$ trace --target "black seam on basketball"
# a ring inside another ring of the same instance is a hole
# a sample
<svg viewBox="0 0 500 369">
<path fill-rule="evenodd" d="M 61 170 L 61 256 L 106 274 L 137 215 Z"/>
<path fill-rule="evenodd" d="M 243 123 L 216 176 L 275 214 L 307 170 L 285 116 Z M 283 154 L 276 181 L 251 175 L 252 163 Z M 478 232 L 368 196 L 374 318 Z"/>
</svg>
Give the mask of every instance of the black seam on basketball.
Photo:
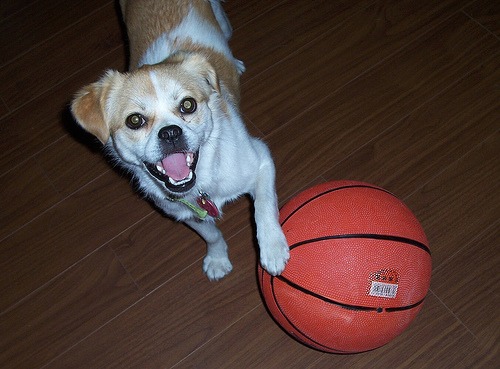
<svg viewBox="0 0 500 369">
<path fill-rule="evenodd" d="M 409 310 L 418 306 L 424 302 L 425 297 L 421 300 L 413 304 L 405 306 L 399 307 L 391 307 L 387 308 L 377 307 L 371 307 L 352 305 L 342 303 L 328 298 L 318 294 L 303 287 L 299 285 L 280 275 L 280 276 L 275 277 L 292 287 L 304 293 L 328 303 L 336 305 L 349 310 L 360 311 L 376 311 L 378 314 L 384 311 L 389 313 L 399 311 Z M 274 285 L 273 287 L 273 296 L 274 294 Z M 275 297 L 276 304 L 278 304 Z"/>
<path fill-rule="evenodd" d="M 264 269 L 261 267 L 260 285 L 261 291 L 265 290 L 264 289 Z"/>
<path fill-rule="evenodd" d="M 339 302 L 320 295 L 301 286 L 280 275 L 280 276 L 275 277 L 292 287 L 306 294 L 321 300 L 328 303 L 336 305 L 349 310 L 362 311 L 375 311 L 380 312 L 380 308 L 352 305 Z"/>
<path fill-rule="evenodd" d="M 290 250 L 302 245 L 316 242 L 320 241 L 336 239 L 354 239 L 352 238 L 369 239 L 382 240 L 398 242 L 404 243 L 421 249 L 431 255 L 430 249 L 424 244 L 418 241 L 411 239 L 403 237 L 389 235 L 371 234 L 346 234 L 344 235 L 339 235 L 325 236 L 317 238 L 301 241 L 294 244 L 290 246 Z"/>
<path fill-rule="evenodd" d="M 290 217 L 307 204 L 320 197 L 326 194 L 340 190 L 354 188 L 369 188 L 373 189 L 387 193 L 396 198 L 398 198 L 396 196 L 388 191 L 381 188 L 379 188 L 367 185 L 348 185 L 350 186 L 345 186 L 339 187 L 332 189 L 330 189 L 311 198 L 304 202 L 285 218 L 281 224 L 282 227 Z"/>
<path fill-rule="evenodd" d="M 413 304 L 401 307 L 397 307 L 385 308 L 385 311 L 391 313 L 389 312 L 393 312 L 400 311 L 409 310 L 418 306 L 423 303 L 426 297 L 426 295 L 423 299 Z"/>
<path fill-rule="evenodd" d="M 278 301 L 275 293 L 274 284 L 274 279 L 277 278 L 288 284 L 292 287 L 295 288 L 292 284 L 294 282 L 289 281 L 285 278 L 281 276 L 269 276 L 271 277 L 270 281 L 273 298 L 276 305 L 280 311 L 282 315 L 294 329 L 315 344 L 329 350 L 339 351 L 337 352 L 342 353 L 350 353 L 350 351 L 339 350 L 322 344 L 314 340 L 302 331 L 295 326 L 284 312 L 281 307 Z M 293 335 L 297 339 L 305 344 L 309 346 L 309 344 L 298 337 L 300 336 L 295 335 L 291 332 L 286 331 Z"/>
</svg>

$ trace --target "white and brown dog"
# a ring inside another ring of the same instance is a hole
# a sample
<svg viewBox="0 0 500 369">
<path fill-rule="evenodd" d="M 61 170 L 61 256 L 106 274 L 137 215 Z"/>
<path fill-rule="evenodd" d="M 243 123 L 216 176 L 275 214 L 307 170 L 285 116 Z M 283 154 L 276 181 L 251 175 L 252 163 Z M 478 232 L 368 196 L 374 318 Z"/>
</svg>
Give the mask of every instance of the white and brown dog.
<svg viewBox="0 0 500 369">
<path fill-rule="evenodd" d="M 130 70 L 127 74 L 109 70 L 98 82 L 85 87 L 77 93 L 72 103 L 72 112 L 79 124 L 101 141 L 116 162 L 132 173 L 142 192 L 166 213 L 194 229 L 207 242 L 207 254 L 203 263 L 203 269 L 210 280 L 218 280 L 232 270 L 223 235 L 214 223 L 220 215 L 219 210 L 224 204 L 244 194 L 251 194 L 254 202 L 261 265 L 271 274 L 276 275 L 283 271 L 289 257 L 289 248 L 278 221 L 277 197 L 275 191 L 275 169 L 269 150 L 264 143 L 248 134 L 239 112 L 239 76 L 244 70 L 243 63 L 234 58 L 227 42 L 233 30 L 218 0 L 121 0 L 120 4 L 127 29 L 130 45 Z"/>
</svg>

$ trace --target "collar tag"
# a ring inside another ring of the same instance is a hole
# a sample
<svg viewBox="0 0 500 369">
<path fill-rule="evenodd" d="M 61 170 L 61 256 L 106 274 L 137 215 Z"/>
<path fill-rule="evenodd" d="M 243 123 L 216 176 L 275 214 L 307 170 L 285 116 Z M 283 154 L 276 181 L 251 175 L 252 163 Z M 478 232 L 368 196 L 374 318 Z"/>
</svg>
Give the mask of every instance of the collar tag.
<svg viewBox="0 0 500 369">
<path fill-rule="evenodd" d="M 215 204 L 213 203 L 208 195 L 208 194 L 202 192 L 199 197 L 195 198 L 199 206 L 207 212 L 211 217 L 216 218 L 219 216 L 219 211 Z"/>
<path fill-rule="evenodd" d="M 211 216 L 211 217 L 215 218 L 219 217 L 220 214 L 218 209 L 214 202 L 212 201 L 207 193 L 200 191 L 200 195 L 196 199 L 198 206 L 182 198 L 176 198 L 166 197 L 166 199 L 172 201 L 181 203 L 190 208 L 197 217 L 202 220 L 206 219 L 207 215 Z"/>
</svg>

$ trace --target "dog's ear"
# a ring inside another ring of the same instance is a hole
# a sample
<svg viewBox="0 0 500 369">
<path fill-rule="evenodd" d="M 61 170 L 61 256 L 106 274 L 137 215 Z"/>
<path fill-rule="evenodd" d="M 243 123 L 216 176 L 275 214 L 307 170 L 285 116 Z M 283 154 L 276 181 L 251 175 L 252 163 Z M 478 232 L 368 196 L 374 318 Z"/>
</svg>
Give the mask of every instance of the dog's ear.
<svg viewBox="0 0 500 369">
<path fill-rule="evenodd" d="M 71 104 L 71 111 L 77 122 L 86 130 L 94 135 L 104 144 L 108 141 L 110 134 L 109 127 L 105 117 L 105 103 L 110 91 L 117 86 L 122 78 L 122 75 L 118 72 L 110 70 L 97 82 L 84 87 L 77 92 Z"/>
<path fill-rule="evenodd" d="M 219 93 L 221 92 L 220 89 L 219 78 L 212 64 L 203 56 L 199 54 L 194 54 L 187 53 L 183 55 L 182 65 L 186 70 L 191 71 L 195 71 L 199 73 L 213 89 Z"/>
</svg>

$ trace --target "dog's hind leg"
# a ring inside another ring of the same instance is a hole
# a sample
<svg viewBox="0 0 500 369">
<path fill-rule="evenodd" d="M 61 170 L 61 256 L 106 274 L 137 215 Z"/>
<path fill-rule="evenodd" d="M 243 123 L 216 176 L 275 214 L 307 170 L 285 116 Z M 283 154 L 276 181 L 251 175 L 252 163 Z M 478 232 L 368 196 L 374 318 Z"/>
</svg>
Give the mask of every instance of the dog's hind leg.
<svg viewBox="0 0 500 369">
<path fill-rule="evenodd" d="M 214 14 L 219 25 L 227 41 L 231 38 L 233 30 L 229 20 L 223 9 L 222 5 L 220 4 L 220 0 L 209 0 L 210 3 Z"/>
<path fill-rule="evenodd" d="M 213 221 L 204 220 L 206 221 L 191 219 L 184 222 L 200 235 L 205 241 L 207 245 L 207 254 L 203 262 L 203 270 L 206 274 L 209 280 L 219 280 L 232 270 L 232 266 L 228 256 L 227 245 L 223 237 L 222 233 L 217 227 Z"/>
<path fill-rule="evenodd" d="M 220 27 L 227 41 L 231 38 L 233 30 L 229 20 L 220 3 L 220 0 L 207 0 L 210 2 L 213 12 Z M 246 70 L 244 63 L 240 59 L 233 58 L 233 61 L 240 75 Z"/>
</svg>

